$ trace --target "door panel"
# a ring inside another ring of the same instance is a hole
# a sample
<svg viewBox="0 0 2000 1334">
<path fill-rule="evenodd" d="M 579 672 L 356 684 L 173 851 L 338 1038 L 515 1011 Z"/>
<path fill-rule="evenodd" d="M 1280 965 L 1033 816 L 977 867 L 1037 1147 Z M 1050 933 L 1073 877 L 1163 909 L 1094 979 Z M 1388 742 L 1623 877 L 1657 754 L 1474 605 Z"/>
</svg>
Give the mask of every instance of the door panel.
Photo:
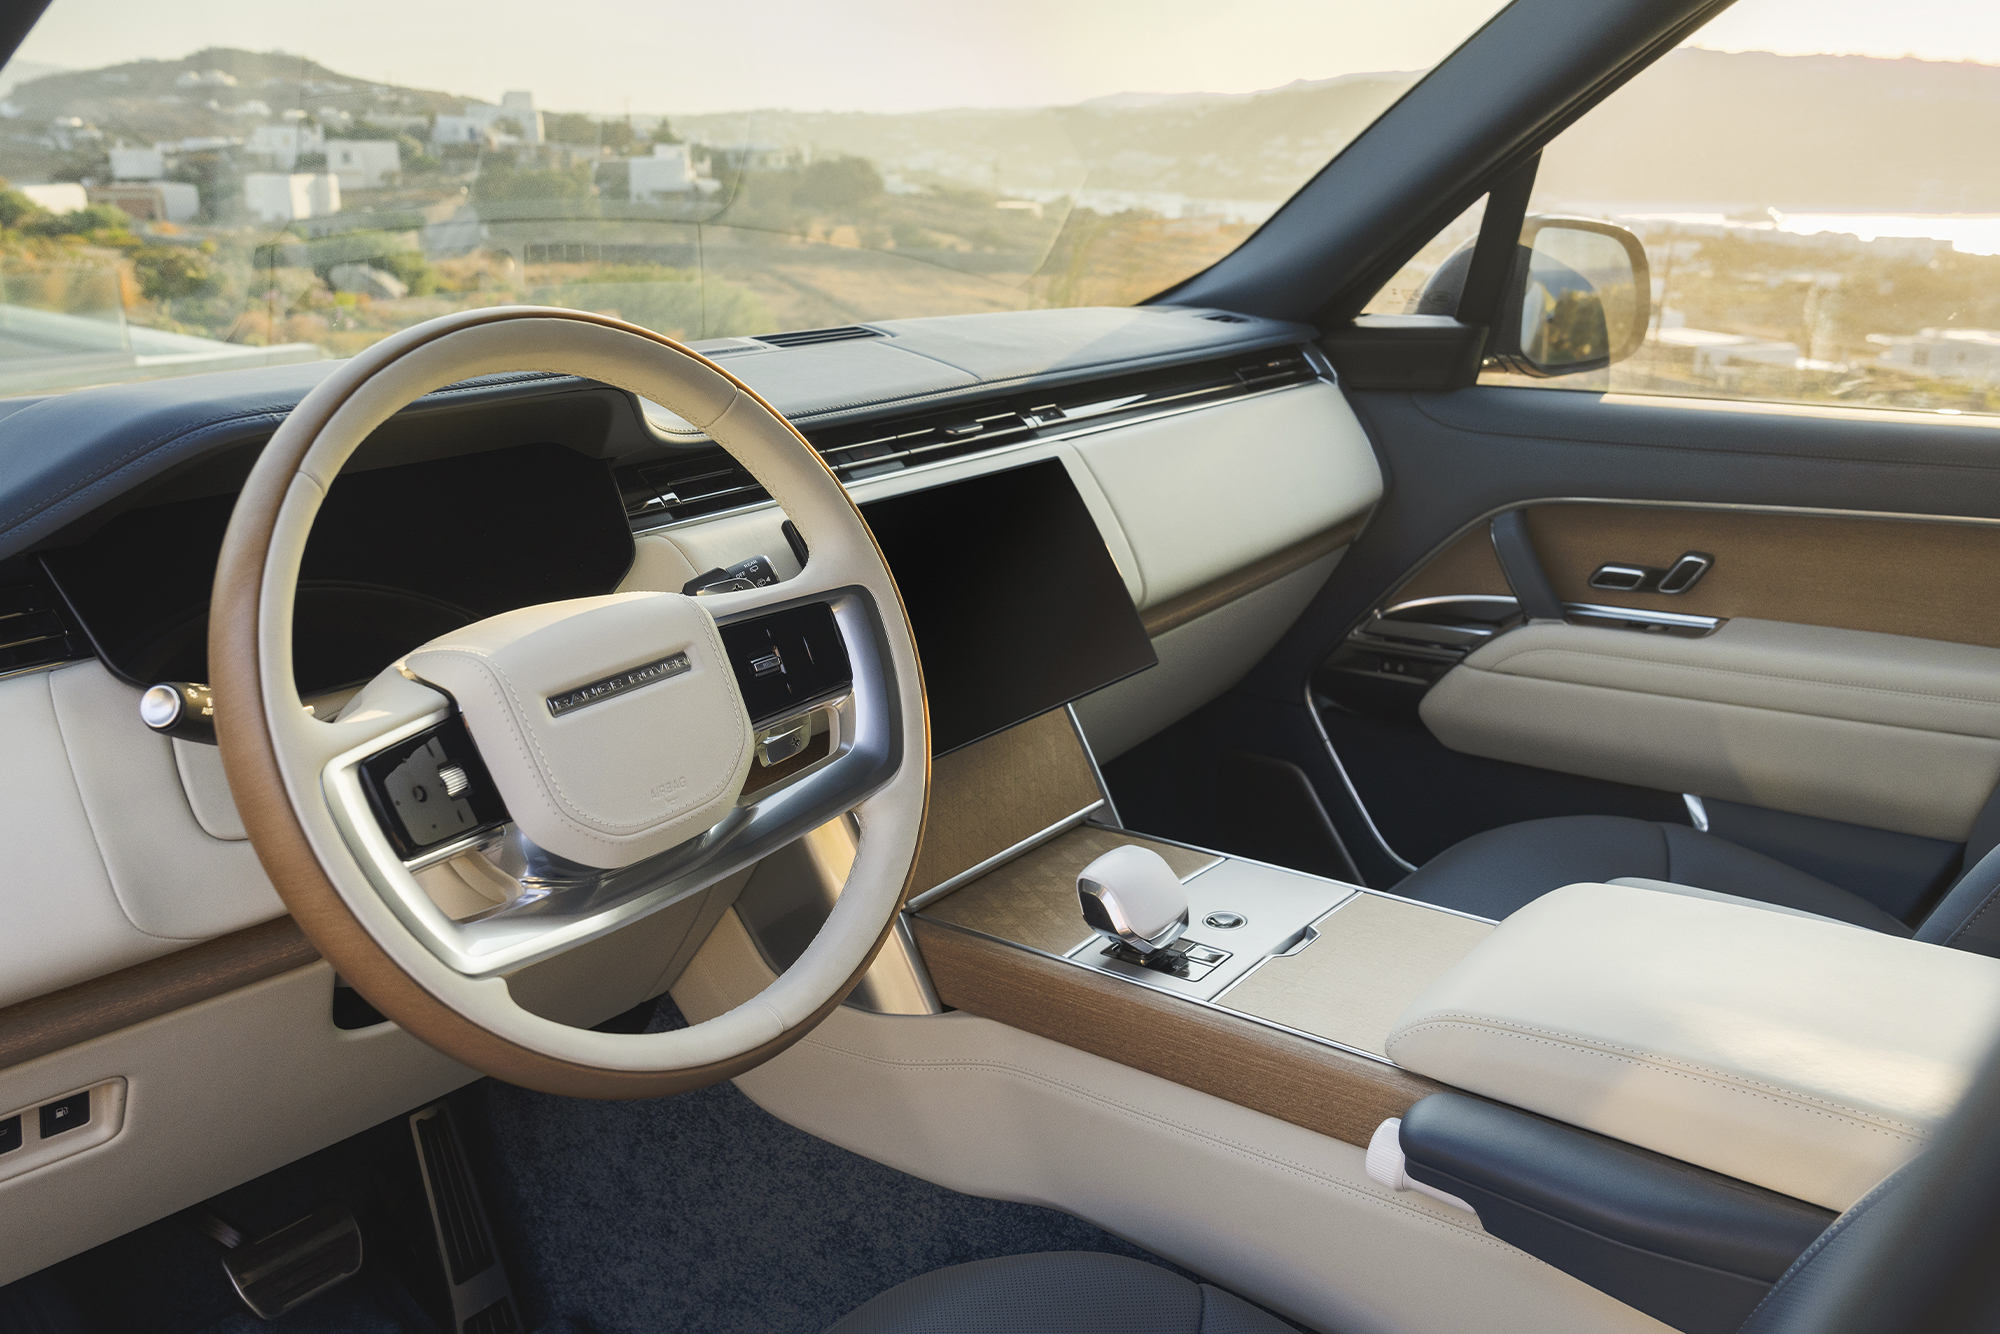
<svg viewBox="0 0 2000 1334">
<path fill-rule="evenodd" d="M 1202 771 L 1184 799 L 1153 792 L 1126 808 L 1127 821 L 1164 832 L 1201 825 L 1215 847 L 1255 835 L 1220 818 L 1215 777 L 1250 753 L 1286 759 L 1308 774 L 1333 829 L 1367 882 L 1384 888 L 1459 837 L 1528 817 L 1588 812 L 1694 822 L 1678 790 L 1620 783 L 1448 750 L 1415 716 L 1422 679 L 1362 700 L 1343 689 L 1328 661 L 1384 607 L 1409 599 L 1463 595 L 1503 598 L 1509 591 L 1486 530 L 1496 512 L 1526 506 L 1530 538 L 1562 600 L 1723 619 L 1748 618 L 2000 649 L 2000 612 L 1989 592 L 2000 561 L 2000 432 L 1986 422 L 1911 413 L 1642 399 L 1560 390 L 1484 386 L 1445 393 L 1351 392 L 1382 463 L 1388 489 L 1369 526 L 1289 634 L 1240 686 L 1150 748 L 1181 772 Z M 1963 811 L 1922 836 L 1841 820 L 1769 810 L 1744 791 L 1714 803 L 1717 832 L 1859 893 L 1912 920 L 1956 871 Z M 1690 549 L 1715 556 L 1715 565 L 1687 594 L 1623 594 L 1588 587 L 1591 573 L 1606 562 L 1665 566 Z M 1467 649 L 1432 644 L 1435 680 Z"/>
</svg>

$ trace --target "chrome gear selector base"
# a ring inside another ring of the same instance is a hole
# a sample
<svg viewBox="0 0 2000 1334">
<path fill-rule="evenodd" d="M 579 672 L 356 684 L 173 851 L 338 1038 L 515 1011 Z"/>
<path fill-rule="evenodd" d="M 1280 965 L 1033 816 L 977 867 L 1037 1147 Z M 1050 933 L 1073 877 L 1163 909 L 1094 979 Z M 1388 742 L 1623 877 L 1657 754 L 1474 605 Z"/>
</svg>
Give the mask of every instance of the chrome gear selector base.
<svg viewBox="0 0 2000 1334">
<path fill-rule="evenodd" d="M 1166 862 L 1150 849 L 1128 844 L 1097 857 L 1079 875 L 1077 885 L 1083 917 L 1095 932 L 1144 956 L 1156 955 L 1175 942 L 1189 926 L 1189 901 L 1185 887 Z"/>
</svg>

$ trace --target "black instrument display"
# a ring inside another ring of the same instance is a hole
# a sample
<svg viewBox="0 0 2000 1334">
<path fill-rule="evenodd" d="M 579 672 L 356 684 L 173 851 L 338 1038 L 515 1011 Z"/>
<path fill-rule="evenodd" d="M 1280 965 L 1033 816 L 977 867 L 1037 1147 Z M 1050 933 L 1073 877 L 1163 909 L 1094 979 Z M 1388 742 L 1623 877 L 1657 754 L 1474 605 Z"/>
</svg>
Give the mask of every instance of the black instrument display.
<svg viewBox="0 0 2000 1334">
<path fill-rule="evenodd" d="M 1157 656 L 1101 533 L 1061 460 L 1052 459 L 861 505 L 902 593 L 921 657 L 931 721 L 933 754 L 942 755 L 1157 664 Z"/>
</svg>

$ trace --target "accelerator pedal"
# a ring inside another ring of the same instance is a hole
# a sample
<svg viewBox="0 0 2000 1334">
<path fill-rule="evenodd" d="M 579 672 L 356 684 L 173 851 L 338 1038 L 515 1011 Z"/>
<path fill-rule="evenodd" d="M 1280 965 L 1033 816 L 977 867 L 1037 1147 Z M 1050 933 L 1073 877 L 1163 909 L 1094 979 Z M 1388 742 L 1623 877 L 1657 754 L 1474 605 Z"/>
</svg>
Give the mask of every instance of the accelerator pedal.
<svg viewBox="0 0 2000 1334">
<path fill-rule="evenodd" d="M 363 1244 L 359 1227 L 347 1207 L 330 1203 L 258 1240 L 249 1240 L 225 1220 L 208 1210 L 195 1210 L 191 1221 L 225 1248 L 222 1261 L 226 1275 L 245 1304 L 261 1319 L 273 1320 L 357 1274 L 362 1266 Z"/>
<path fill-rule="evenodd" d="M 414 1113 L 409 1118 L 450 1296 L 453 1334 L 518 1334 L 523 1329 L 510 1283 L 493 1238 L 493 1232 L 447 1102 L 439 1102 Z"/>
</svg>

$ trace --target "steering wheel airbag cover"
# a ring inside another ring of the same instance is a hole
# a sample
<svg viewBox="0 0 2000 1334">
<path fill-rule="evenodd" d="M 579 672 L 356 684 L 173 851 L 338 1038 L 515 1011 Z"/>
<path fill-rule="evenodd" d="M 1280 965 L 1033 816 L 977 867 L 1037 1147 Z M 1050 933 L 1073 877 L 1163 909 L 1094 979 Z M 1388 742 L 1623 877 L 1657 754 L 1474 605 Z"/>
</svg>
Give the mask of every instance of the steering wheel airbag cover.
<svg viewBox="0 0 2000 1334">
<path fill-rule="evenodd" d="M 660 853 L 709 828 L 733 805 L 749 769 L 753 743 L 749 719 L 714 621 L 693 598 L 671 593 L 626 593 L 527 607 L 474 623 L 432 641 L 403 660 L 409 673 L 452 694 L 516 825 L 539 847 L 587 867 L 614 868 Z"/>
</svg>

